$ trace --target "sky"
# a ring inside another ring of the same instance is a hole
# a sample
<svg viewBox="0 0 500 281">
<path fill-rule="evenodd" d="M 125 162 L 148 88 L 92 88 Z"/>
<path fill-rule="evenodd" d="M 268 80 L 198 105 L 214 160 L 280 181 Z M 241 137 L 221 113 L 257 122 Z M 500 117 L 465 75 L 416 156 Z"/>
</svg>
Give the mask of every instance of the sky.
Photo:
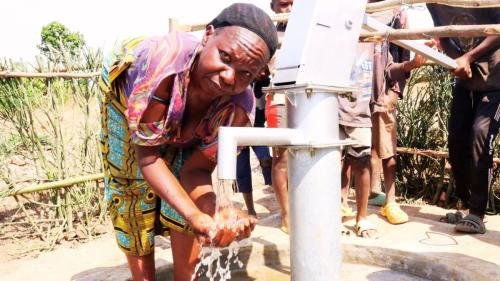
<svg viewBox="0 0 500 281">
<path fill-rule="evenodd" d="M 1 2 L 3 12 L 0 18 L 0 58 L 7 57 L 14 59 L 32 60 L 38 52 L 36 45 L 40 43 L 40 33 L 43 26 L 53 21 L 57 21 L 63 24 L 72 31 L 82 33 L 89 46 L 109 48 L 118 40 L 129 37 L 153 35 L 160 35 L 168 32 L 168 18 L 176 18 L 183 24 L 207 22 L 213 18 L 225 7 L 234 2 L 251 2 L 271 13 L 269 6 L 270 0 L 176 0 L 87 0 L 83 1 L 65 0 L 9 0 Z"/>
<path fill-rule="evenodd" d="M 115 42 L 128 37 L 166 34 L 168 30 L 168 18 L 175 18 L 183 24 L 207 22 L 213 18 L 225 7 L 234 2 L 247 2 L 255 4 L 271 14 L 269 6 L 270 0 L 155 0 L 87 0 L 83 1 L 65 0 L 9 0 L 1 2 L 3 12 L 0 18 L 0 58 L 8 57 L 16 60 L 33 61 L 38 51 L 36 45 L 40 43 L 40 33 L 43 26 L 53 21 L 57 21 L 63 24 L 72 31 L 81 33 L 90 47 L 101 47 L 105 50 L 109 49 Z M 425 11 L 423 13 L 417 9 L 411 9 L 413 19 L 411 20 L 412 26 L 432 26 Z"/>
</svg>

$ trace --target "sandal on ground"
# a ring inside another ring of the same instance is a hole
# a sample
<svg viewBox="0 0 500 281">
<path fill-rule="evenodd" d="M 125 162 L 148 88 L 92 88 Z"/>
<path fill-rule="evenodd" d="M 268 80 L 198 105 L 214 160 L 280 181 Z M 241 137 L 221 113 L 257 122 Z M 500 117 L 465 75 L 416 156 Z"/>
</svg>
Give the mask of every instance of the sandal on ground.
<svg viewBox="0 0 500 281">
<path fill-rule="evenodd" d="M 369 221 L 367 219 L 363 219 L 356 223 L 355 228 L 354 226 L 357 236 L 365 238 L 378 238 L 378 234 L 377 230 L 373 224 Z M 372 232 L 370 235 L 370 231 Z"/>
<path fill-rule="evenodd" d="M 351 207 L 341 204 L 341 217 L 352 217 L 356 215 L 356 212 L 353 211 Z"/>
<path fill-rule="evenodd" d="M 455 227 L 455 231 L 473 234 L 482 234 L 486 233 L 486 228 L 484 223 L 482 219 L 479 217 L 473 214 L 468 214 L 468 215 L 458 222 Z"/>
<path fill-rule="evenodd" d="M 382 206 L 384 205 L 386 200 L 386 196 L 385 193 L 376 193 L 376 196 L 368 200 L 368 205 L 377 206 Z"/>
<path fill-rule="evenodd" d="M 446 214 L 445 216 L 440 218 L 439 221 L 451 224 L 456 224 L 465 217 L 465 213 L 461 211 L 456 211 L 455 213 L 451 212 Z"/>
<path fill-rule="evenodd" d="M 396 202 L 392 202 L 385 205 L 385 206 L 380 209 L 380 214 L 385 217 L 386 217 L 388 221 L 392 224 L 400 224 L 405 223 L 409 220 L 408 216 L 400 207 Z"/>
</svg>

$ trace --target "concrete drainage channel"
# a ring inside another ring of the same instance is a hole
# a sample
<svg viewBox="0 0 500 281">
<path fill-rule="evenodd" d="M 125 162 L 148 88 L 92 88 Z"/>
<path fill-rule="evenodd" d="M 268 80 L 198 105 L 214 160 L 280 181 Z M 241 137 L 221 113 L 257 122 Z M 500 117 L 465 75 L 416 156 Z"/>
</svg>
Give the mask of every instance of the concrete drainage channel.
<svg viewBox="0 0 500 281">
<path fill-rule="evenodd" d="M 343 244 L 343 261 L 341 279 L 345 281 L 364 280 L 400 280 L 404 281 L 445 280 L 462 281 L 471 280 L 480 281 L 492 280 L 492 276 L 499 276 L 500 270 L 496 265 L 476 259 L 472 262 L 469 257 L 451 253 L 418 253 L 385 248 L 347 244 Z M 280 244 L 271 243 L 263 238 L 252 238 L 253 243 L 249 241 L 244 241 L 238 256 L 244 265 L 242 269 L 234 265 L 231 280 L 266 280 L 281 281 L 290 280 L 289 244 L 287 240 Z M 172 263 L 164 263 L 158 267 L 157 280 L 172 280 Z M 207 280 L 205 277 L 199 280 Z"/>
</svg>

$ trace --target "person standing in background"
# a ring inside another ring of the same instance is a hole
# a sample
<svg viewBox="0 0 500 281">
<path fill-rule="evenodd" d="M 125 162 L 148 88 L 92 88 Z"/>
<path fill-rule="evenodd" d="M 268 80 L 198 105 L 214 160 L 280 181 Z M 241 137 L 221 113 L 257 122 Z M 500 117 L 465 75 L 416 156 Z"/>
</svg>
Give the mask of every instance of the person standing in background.
<svg viewBox="0 0 500 281">
<path fill-rule="evenodd" d="M 353 65 L 351 75 L 351 84 L 361 90 L 352 92 L 350 95 L 338 95 L 339 111 L 339 131 L 341 139 L 349 138 L 356 142 L 356 144 L 343 148 L 341 179 L 341 213 L 345 215 L 352 212 L 347 204 L 348 192 L 350 184 L 350 178 L 351 169 L 354 176 L 354 180 L 356 195 L 356 206 L 357 208 L 355 229 L 357 236 L 368 238 L 376 238 L 378 235 L 376 228 L 367 218 L 367 213 L 368 199 L 370 191 L 370 169 L 371 135 L 370 103 L 372 88 L 373 62 L 373 51 L 374 43 L 358 43 L 356 58 Z"/>
<path fill-rule="evenodd" d="M 237 158 L 237 176 L 238 192 L 242 193 L 244 199 L 248 214 L 253 216 L 257 216 L 254 205 L 253 198 L 253 190 L 252 175 L 250 159 L 250 147 L 244 147 L 238 155 Z M 254 127 L 265 127 L 265 96 L 263 95 L 262 88 L 268 86 L 270 82 L 268 75 L 266 77 L 253 83 L 253 90 L 256 101 L 256 107 Z M 269 186 L 272 185 L 271 171 L 272 165 L 272 159 L 269 151 L 269 147 L 265 146 L 253 146 L 251 147 L 258 159 L 264 181 L 265 186 Z"/>
<path fill-rule="evenodd" d="M 500 108 L 500 36 L 488 36 L 486 37 L 458 38 L 440 38 L 440 45 L 444 52 L 456 61 L 458 67 L 450 71 L 455 75 L 455 81 L 453 86 L 448 127 L 448 136 L 449 158 L 456 188 L 456 192 L 460 200 L 459 208 L 469 209 L 469 214 L 464 216 L 463 212 L 451 213 L 446 216 L 446 220 L 451 223 L 456 223 L 455 231 L 475 234 L 482 234 L 486 232 L 484 221 L 492 175 L 494 143 L 499 128 Z M 434 4 L 426 4 L 435 26 L 460 25 L 495 24 L 500 23 L 500 8 L 463 8 Z"/>
<path fill-rule="evenodd" d="M 392 224 L 401 224 L 407 222 L 409 218 L 396 201 L 396 188 L 395 184 L 397 159 L 397 128 L 396 119 L 398 98 L 401 98 L 406 81 L 412 70 L 419 67 L 425 62 L 425 58 L 417 54 L 409 61 L 409 51 L 386 41 L 375 43 L 374 52 L 373 83 L 372 96 L 370 104 L 372 125 L 371 180 L 371 197 L 368 202 L 372 205 L 381 205 L 380 214 Z M 394 28 L 404 28 L 407 23 L 404 11 L 399 8 L 395 10 L 373 14 L 374 17 Z M 381 170 L 384 176 L 384 193 L 377 192 L 381 187 Z"/>
<path fill-rule="evenodd" d="M 394 187 L 396 159 L 396 118 L 394 105 L 401 96 L 407 79 L 402 79 L 397 81 L 397 85 L 388 81 L 384 83 L 385 75 L 384 71 L 388 63 L 388 55 L 390 54 L 393 62 L 400 63 L 410 60 L 410 53 L 408 50 L 389 42 L 381 42 L 376 44 L 376 51 L 374 64 L 374 86 L 374 99 L 372 99 L 372 112 L 373 134 L 371 160 L 371 190 L 368 205 L 383 206 L 388 202 L 394 202 L 395 198 Z M 375 13 L 370 15 L 394 29 L 402 29 L 406 28 L 408 22 L 405 10 L 399 7 L 393 10 Z M 382 139 L 382 125 L 389 129 L 387 133 L 393 137 Z M 381 173 L 384 173 L 384 191 L 382 191 Z M 387 116 L 380 116 L 381 112 L 386 112 L 391 110 Z M 387 85 L 391 91 L 383 94 L 386 89 Z M 379 2 L 379 0 L 368 2 Z M 387 196 L 385 192 L 389 193 Z"/>
<path fill-rule="evenodd" d="M 287 162 L 287 155 L 286 148 L 276 147 L 273 148 L 272 171 L 272 185 L 279 203 L 281 212 L 281 230 L 288 233 L 289 225 L 289 214 L 288 191 Z M 283 94 L 266 95 L 266 112 L 267 126 L 270 128 L 287 128 L 286 111 L 286 96 Z M 290 13 L 293 4 L 293 0 L 272 0 L 270 4 L 273 11 L 278 14 L 283 13 Z M 286 23 L 281 22 L 276 25 L 278 36 L 282 41 L 286 27 Z M 274 70 L 274 61 L 272 61 L 269 68 L 272 76 Z"/>
</svg>

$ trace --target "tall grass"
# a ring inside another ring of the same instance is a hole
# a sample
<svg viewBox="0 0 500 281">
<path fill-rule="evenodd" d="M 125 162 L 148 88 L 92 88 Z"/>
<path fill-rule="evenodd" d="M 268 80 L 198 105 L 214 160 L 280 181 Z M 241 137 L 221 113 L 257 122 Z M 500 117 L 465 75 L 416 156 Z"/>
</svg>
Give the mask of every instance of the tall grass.
<svg viewBox="0 0 500 281">
<path fill-rule="evenodd" d="M 101 168 L 98 150 L 99 117 L 97 99 L 98 89 L 97 78 L 88 79 L 34 78 L 0 78 L 0 119 L 5 135 L 10 137 L 0 139 L 0 174 L 4 182 L 3 189 L 0 181 L 0 200 L 11 190 L 22 186 L 100 172 Z M 102 200 L 102 187 L 94 182 L 82 184 L 72 188 L 46 191 L 26 196 L 16 196 L 17 210 L 2 223 L 5 227 L 0 231 L 0 239 L 7 239 L 17 236 L 36 237 L 45 242 L 40 248 L 50 249 L 63 239 L 90 238 L 97 232 L 101 232 L 104 221 L 104 204 Z M 66 71 L 93 72 L 99 70 L 102 59 L 101 51 L 82 49 L 78 55 L 71 55 L 60 52 L 53 55 L 60 56 L 56 63 L 43 57 L 38 57 L 35 65 L 29 69 L 25 64 L 4 60 L 0 63 L 0 69 L 14 71 L 56 72 L 62 69 Z M 34 166 L 36 171 L 30 179 L 16 179 L 12 175 L 13 166 L 8 163 L 14 155 L 21 156 Z"/>
<path fill-rule="evenodd" d="M 440 150 L 447 150 L 447 122 L 449 114 L 448 106 L 451 99 L 452 78 L 447 71 L 437 66 L 425 66 L 414 71 L 406 86 L 405 93 L 402 100 L 398 104 L 398 146 L 414 148 Z M 440 159 L 414 155 L 400 154 L 398 160 L 397 176 L 399 189 L 403 196 L 412 198 L 431 197 L 437 185 L 442 167 Z"/>
<path fill-rule="evenodd" d="M 403 147 L 447 151 L 448 122 L 453 78 L 446 69 L 439 66 L 427 66 L 414 70 L 407 84 L 404 97 L 398 104 L 398 146 Z M 456 199 L 454 195 L 454 182 L 446 159 L 425 156 L 405 154 L 398 154 L 397 183 L 398 191 L 408 200 L 426 199 L 437 204 L 446 191 L 445 201 L 440 203 L 449 207 L 454 205 Z M 500 185 L 498 181 L 498 169 L 496 169 L 493 181 L 493 193 L 500 192 Z"/>
</svg>

